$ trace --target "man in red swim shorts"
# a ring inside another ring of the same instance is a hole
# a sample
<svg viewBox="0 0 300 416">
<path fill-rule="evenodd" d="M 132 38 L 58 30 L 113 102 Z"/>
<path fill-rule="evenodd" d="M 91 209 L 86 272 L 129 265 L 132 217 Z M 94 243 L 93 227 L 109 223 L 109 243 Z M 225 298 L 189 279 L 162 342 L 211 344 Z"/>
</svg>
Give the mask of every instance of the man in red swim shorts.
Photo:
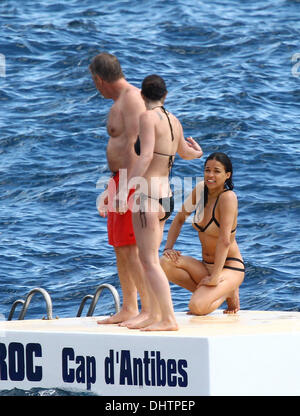
<svg viewBox="0 0 300 416">
<path fill-rule="evenodd" d="M 129 170 L 137 160 L 137 156 L 134 151 L 134 144 L 138 135 L 140 114 L 146 109 L 139 89 L 129 83 L 125 78 L 118 60 L 114 55 L 103 52 L 93 58 L 89 68 L 96 87 L 103 97 L 114 101 L 109 113 L 107 123 L 107 129 L 109 136 L 107 147 L 107 159 L 109 168 L 113 175 L 109 182 L 110 188 L 114 184 L 113 189 L 116 193 L 119 179 L 119 173 L 121 169 Z M 123 299 L 122 307 L 119 313 L 97 323 L 118 323 L 128 327 L 135 326 L 149 315 L 149 303 L 141 264 L 139 258 L 133 230 L 130 209 L 123 215 L 107 207 L 108 195 L 107 190 L 102 193 L 98 207 L 99 214 L 104 217 L 108 214 L 108 234 L 109 242 L 114 248 Z M 139 293 L 141 302 L 141 311 L 138 310 L 137 293 Z"/>
</svg>

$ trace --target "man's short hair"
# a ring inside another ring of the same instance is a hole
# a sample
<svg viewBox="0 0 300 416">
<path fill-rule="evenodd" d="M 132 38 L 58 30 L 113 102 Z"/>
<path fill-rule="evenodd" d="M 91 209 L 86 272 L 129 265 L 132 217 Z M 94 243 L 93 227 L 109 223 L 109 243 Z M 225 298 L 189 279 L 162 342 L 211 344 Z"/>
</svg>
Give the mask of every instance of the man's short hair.
<svg viewBox="0 0 300 416">
<path fill-rule="evenodd" d="M 90 70 L 93 75 L 97 75 L 105 81 L 110 83 L 116 81 L 121 78 L 124 78 L 124 75 L 122 71 L 120 63 L 117 58 L 113 55 L 105 52 L 102 52 L 94 57 L 89 67 Z"/>
</svg>

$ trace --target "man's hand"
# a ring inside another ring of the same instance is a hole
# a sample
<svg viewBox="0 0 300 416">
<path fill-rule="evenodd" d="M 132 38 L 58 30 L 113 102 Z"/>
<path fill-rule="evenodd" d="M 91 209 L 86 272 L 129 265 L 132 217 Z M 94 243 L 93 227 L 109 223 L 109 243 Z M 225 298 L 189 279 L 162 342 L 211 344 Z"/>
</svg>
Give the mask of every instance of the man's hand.
<svg viewBox="0 0 300 416">
<path fill-rule="evenodd" d="M 97 199 L 96 205 L 100 216 L 105 218 L 107 216 L 108 206 L 108 191 L 107 189 L 103 191 L 103 192 Z"/>
<path fill-rule="evenodd" d="M 117 212 L 121 215 L 126 213 L 128 209 L 127 199 L 127 195 L 117 193 L 117 194 L 114 199 L 114 206 Z"/>
</svg>

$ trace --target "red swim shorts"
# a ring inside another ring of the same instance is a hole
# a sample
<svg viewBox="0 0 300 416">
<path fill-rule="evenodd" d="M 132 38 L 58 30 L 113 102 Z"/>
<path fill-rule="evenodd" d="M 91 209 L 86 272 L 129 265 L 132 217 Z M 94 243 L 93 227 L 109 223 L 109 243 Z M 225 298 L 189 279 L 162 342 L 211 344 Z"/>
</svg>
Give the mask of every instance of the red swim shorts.
<svg viewBox="0 0 300 416">
<path fill-rule="evenodd" d="M 130 209 L 125 213 L 121 215 L 113 210 L 108 209 L 107 221 L 108 241 L 109 244 L 115 247 L 117 247 L 136 244 L 136 243 L 132 221 L 132 213 Z M 109 192 L 109 200 L 112 201 L 114 195 L 119 183 L 119 172 L 112 177 L 108 186 Z M 133 194 L 135 190 L 131 188 L 128 198 Z"/>
</svg>

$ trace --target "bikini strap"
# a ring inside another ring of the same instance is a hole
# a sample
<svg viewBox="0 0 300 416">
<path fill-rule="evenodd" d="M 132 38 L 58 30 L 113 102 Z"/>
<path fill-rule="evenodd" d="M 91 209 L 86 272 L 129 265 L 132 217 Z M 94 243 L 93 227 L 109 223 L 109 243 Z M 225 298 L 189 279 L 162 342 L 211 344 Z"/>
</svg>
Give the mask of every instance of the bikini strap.
<svg viewBox="0 0 300 416">
<path fill-rule="evenodd" d="M 226 189 L 220 194 L 219 194 L 215 202 L 212 213 L 212 219 L 210 220 L 214 221 L 217 226 L 220 227 L 220 225 L 218 221 L 216 220 L 215 215 L 215 209 L 219 198 L 221 194 L 230 190 L 231 189 Z M 237 227 L 231 231 L 231 233 L 235 231 Z"/>
<path fill-rule="evenodd" d="M 172 139 L 172 141 L 174 141 L 174 137 L 172 125 L 170 121 L 170 119 L 168 115 L 168 113 L 165 108 L 166 107 L 162 106 L 161 107 L 167 118 L 169 123 L 171 133 Z"/>
<path fill-rule="evenodd" d="M 219 196 L 222 194 L 219 194 L 216 200 L 213 208 L 211 221 L 214 221 L 218 227 L 220 226 L 218 222 L 215 217 L 215 211 L 217 203 L 219 199 Z"/>
</svg>

